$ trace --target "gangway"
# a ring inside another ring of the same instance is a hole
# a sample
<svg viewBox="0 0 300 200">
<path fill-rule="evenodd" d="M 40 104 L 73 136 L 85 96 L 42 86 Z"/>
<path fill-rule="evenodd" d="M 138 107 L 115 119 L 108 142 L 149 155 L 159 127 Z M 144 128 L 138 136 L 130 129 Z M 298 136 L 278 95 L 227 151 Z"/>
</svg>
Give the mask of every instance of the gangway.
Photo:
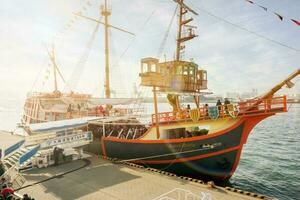
<svg viewBox="0 0 300 200">
<path fill-rule="evenodd" d="M 21 140 L 4 150 L 4 156 L 2 162 L 3 167 L 5 171 L 4 174 L 2 174 L 0 178 L 5 180 L 5 183 L 9 183 L 11 184 L 13 188 L 17 188 L 21 187 L 24 183 L 25 182 L 25 178 L 19 173 L 19 169 L 25 164 L 29 161 L 37 154 L 40 147 L 40 145 L 26 146 L 25 145 L 25 140 Z"/>
<path fill-rule="evenodd" d="M 43 123 L 36 125 L 33 124 L 29 127 L 25 127 L 26 131 L 31 134 L 27 136 L 22 140 L 12 145 L 4 150 L 4 155 L 1 163 L 2 163 L 5 173 L 0 175 L 0 179 L 5 177 L 6 183 L 11 183 L 13 188 L 19 188 L 25 181 L 24 177 L 19 173 L 19 169 L 39 167 L 46 167 L 55 163 L 55 150 L 58 148 L 63 151 L 63 158 L 68 158 L 67 161 L 81 159 L 83 155 L 82 147 L 92 142 L 93 138 L 92 132 L 87 129 L 88 121 L 95 118 L 86 118 L 82 119 L 74 119 Z"/>
<path fill-rule="evenodd" d="M 58 156 L 55 152 L 58 149 L 62 150 L 65 160 L 75 160 L 79 159 L 83 157 L 83 146 L 90 144 L 93 140 L 92 132 L 87 129 L 88 121 L 98 119 L 93 117 L 85 117 L 87 118 L 75 119 L 63 120 L 59 121 L 35 124 L 30 124 L 27 129 L 30 135 L 26 137 L 26 141 L 25 144 L 30 146 L 39 145 L 39 150 L 38 154 L 31 159 L 30 162 L 26 163 L 27 167 L 46 167 L 55 163 L 55 157 Z"/>
<path fill-rule="evenodd" d="M 30 159 L 34 156 L 36 155 L 40 146 L 39 145 L 33 146 L 26 146 L 24 145 L 19 148 L 14 152 L 11 155 L 4 157 L 3 162 L 4 166 L 8 169 L 15 166 L 20 166 Z"/>
</svg>

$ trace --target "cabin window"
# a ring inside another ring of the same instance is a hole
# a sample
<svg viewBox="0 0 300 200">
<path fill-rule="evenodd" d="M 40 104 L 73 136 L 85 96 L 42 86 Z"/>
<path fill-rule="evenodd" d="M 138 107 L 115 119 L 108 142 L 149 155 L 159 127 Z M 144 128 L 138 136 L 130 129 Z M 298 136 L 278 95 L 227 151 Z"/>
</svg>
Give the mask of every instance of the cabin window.
<svg viewBox="0 0 300 200">
<path fill-rule="evenodd" d="M 156 64 L 151 64 L 151 72 L 156 72 Z"/>
<path fill-rule="evenodd" d="M 182 75 L 182 66 L 177 66 L 176 69 L 176 74 L 178 75 Z"/>
<path fill-rule="evenodd" d="M 202 74 L 203 78 L 203 80 L 207 80 L 207 73 L 205 72 L 203 72 L 203 76 Z"/>
<path fill-rule="evenodd" d="M 183 71 L 183 75 L 188 75 L 189 71 L 188 66 L 184 66 Z"/>
<path fill-rule="evenodd" d="M 148 72 L 148 64 L 147 63 L 143 63 L 142 66 L 142 73 L 144 73 Z"/>
<path fill-rule="evenodd" d="M 192 66 L 190 66 L 189 69 L 189 75 L 194 75 L 195 73 L 195 68 Z"/>
</svg>

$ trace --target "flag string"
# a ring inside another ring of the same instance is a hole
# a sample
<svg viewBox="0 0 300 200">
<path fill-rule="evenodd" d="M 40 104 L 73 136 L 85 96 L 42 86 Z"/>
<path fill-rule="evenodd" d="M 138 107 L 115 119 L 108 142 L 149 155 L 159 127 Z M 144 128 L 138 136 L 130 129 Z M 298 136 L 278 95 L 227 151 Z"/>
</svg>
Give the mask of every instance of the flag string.
<svg viewBox="0 0 300 200">
<path fill-rule="evenodd" d="M 265 12 L 269 12 L 269 11 L 273 13 L 280 21 L 285 21 L 283 20 L 287 18 L 277 12 L 273 11 L 272 11 L 268 8 L 259 4 L 258 4 L 251 0 L 244 0 L 247 2 L 258 7 L 259 7 L 265 11 Z M 300 21 L 295 19 L 289 19 L 289 21 L 293 23 L 295 25 L 300 26 Z"/>
</svg>

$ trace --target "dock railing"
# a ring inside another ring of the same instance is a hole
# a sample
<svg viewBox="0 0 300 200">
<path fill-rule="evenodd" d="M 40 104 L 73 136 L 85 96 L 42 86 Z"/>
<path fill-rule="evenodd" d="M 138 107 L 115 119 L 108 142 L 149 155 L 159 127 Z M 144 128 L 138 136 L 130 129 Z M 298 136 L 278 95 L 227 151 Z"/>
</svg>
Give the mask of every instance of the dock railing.
<svg viewBox="0 0 300 200">
<path fill-rule="evenodd" d="M 271 113 L 287 112 L 287 100 L 286 96 L 278 96 L 280 97 L 275 97 L 268 99 L 249 100 L 244 102 L 242 102 L 235 104 L 230 104 L 218 106 L 202 106 L 197 109 L 186 110 L 187 109 L 176 112 L 165 112 L 156 114 L 152 114 L 152 124 L 156 124 L 156 117 L 158 117 L 158 122 L 162 123 L 185 122 L 193 120 L 194 121 L 198 121 L 212 119 L 231 117 L 235 118 L 241 116 L 248 116 L 252 115 L 266 113 L 264 114 Z M 214 108 L 215 110 L 215 116 L 210 115 L 210 110 Z"/>
</svg>

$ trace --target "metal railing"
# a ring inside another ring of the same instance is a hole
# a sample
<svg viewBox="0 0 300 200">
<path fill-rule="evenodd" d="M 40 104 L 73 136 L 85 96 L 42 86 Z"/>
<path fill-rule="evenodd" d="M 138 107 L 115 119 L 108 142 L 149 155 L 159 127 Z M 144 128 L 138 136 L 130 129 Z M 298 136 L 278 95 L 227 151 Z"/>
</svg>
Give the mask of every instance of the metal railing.
<svg viewBox="0 0 300 200">
<path fill-rule="evenodd" d="M 249 115 L 265 113 L 270 113 L 287 112 L 287 101 L 286 96 L 281 96 L 279 97 L 275 97 L 268 99 L 250 100 L 236 104 L 221 105 L 217 107 L 218 116 L 217 118 L 235 117 Z M 152 114 L 152 124 L 156 124 L 156 118 L 158 118 L 158 123 L 162 123 L 183 122 L 192 120 L 191 114 L 191 110 L 186 109 L 176 112 L 165 112 L 156 114 Z M 209 113 L 209 108 L 217 106 L 201 106 L 198 110 L 198 121 L 210 119 L 212 118 Z M 233 109 L 229 110 L 229 108 L 230 107 Z"/>
</svg>

